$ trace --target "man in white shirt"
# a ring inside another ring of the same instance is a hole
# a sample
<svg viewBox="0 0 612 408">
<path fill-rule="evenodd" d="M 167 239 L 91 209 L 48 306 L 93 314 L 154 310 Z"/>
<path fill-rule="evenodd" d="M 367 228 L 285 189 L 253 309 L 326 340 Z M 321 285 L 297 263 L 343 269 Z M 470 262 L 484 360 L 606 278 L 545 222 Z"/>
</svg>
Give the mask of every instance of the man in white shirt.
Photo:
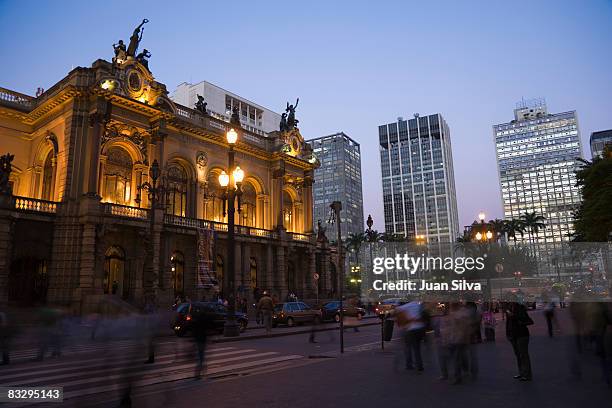
<svg viewBox="0 0 612 408">
<path fill-rule="evenodd" d="M 421 303 L 413 299 L 409 303 L 396 307 L 394 313 L 398 326 L 402 329 L 405 343 L 406 370 L 410 370 L 414 369 L 416 364 L 416 370 L 420 372 L 424 370 L 421 353 L 421 346 L 425 333 L 425 323 L 423 317 L 423 309 Z M 413 355 L 414 357 L 414 366 L 413 363 Z"/>
</svg>

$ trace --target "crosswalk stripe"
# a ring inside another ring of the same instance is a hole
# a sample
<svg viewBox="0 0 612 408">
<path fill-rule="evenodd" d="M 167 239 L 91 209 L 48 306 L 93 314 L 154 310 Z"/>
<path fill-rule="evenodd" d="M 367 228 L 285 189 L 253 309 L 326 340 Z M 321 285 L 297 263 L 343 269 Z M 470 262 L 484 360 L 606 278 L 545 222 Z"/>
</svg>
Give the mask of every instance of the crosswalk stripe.
<svg viewBox="0 0 612 408">
<path fill-rule="evenodd" d="M 251 362 L 226 366 L 221 369 L 209 370 L 206 371 L 205 375 L 209 376 L 227 371 L 230 371 L 244 368 L 255 367 L 261 365 L 270 364 L 304 358 L 300 355 L 290 355 L 270 359 L 258 360 Z M 125 383 L 114 383 L 116 384 L 95 387 L 84 389 L 64 393 L 64 398 L 68 399 L 97 393 L 117 391 L 125 388 Z M 135 381 L 132 386 L 139 387 L 163 382 L 174 381 L 193 377 L 193 373 L 179 373 L 172 375 L 164 376 L 161 382 L 158 378 L 152 378 Z M 194 369 L 193 363 L 187 367 Z"/>
<path fill-rule="evenodd" d="M 73 346 L 69 345 L 62 347 L 62 353 L 70 352 L 81 353 L 105 350 L 111 348 L 115 350 L 119 349 L 132 347 L 143 343 L 143 341 L 136 342 L 132 340 L 128 341 L 124 341 L 116 343 L 99 344 L 93 345 L 75 345 Z M 11 352 L 11 359 L 30 358 L 38 355 L 39 349 L 28 349 L 26 350 L 22 350 Z M 171 340 L 164 342 L 158 342 L 157 345 L 174 344 Z"/>
<path fill-rule="evenodd" d="M 25 367 L 17 370 L 22 373 L 17 375 L 14 371 L 10 374 L 0 376 L 0 380 L 8 380 L 20 378 L 26 373 L 30 376 L 35 375 L 37 380 L 45 379 L 49 374 L 77 368 L 82 366 L 86 363 L 100 362 L 105 364 L 97 366 L 92 366 L 88 364 L 87 368 L 90 369 L 95 367 L 99 367 L 103 369 L 93 372 L 107 372 L 110 370 L 120 368 L 124 369 L 132 363 L 141 363 L 143 358 L 142 354 L 138 354 L 138 357 L 135 356 L 127 360 L 125 355 L 116 357 L 113 359 L 107 359 L 103 357 L 89 360 L 76 360 L 72 362 L 58 363 L 58 365 L 63 365 L 63 368 L 57 368 L 33 371 L 31 367 Z M 184 351 L 179 354 L 169 353 L 156 356 L 156 363 L 146 367 L 154 367 L 157 365 L 161 365 L 160 361 L 171 360 L 195 354 L 189 351 Z M 237 349 L 237 350 L 218 352 L 211 351 L 208 357 L 217 357 L 249 353 L 256 351 L 253 349 Z M 124 363 L 113 368 L 109 365 L 113 362 L 118 363 Z"/>
</svg>

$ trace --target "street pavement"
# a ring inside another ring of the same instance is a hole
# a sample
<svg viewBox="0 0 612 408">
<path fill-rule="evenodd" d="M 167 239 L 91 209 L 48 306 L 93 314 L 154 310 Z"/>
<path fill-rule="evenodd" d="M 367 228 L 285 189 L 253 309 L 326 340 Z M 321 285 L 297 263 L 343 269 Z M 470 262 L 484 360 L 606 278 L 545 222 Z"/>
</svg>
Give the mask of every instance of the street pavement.
<svg viewBox="0 0 612 408">
<path fill-rule="evenodd" d="M 207 369 L 205 379 L 193 380 L 195 357 L 190 339 L 164 338 L 159 340 L 155 364 L 145 365 L 146 353 L 142 343 L 116 342 L 87 346 L 63 356 L 40 363 L 18 361 L 14 366 L 0 367 L 0 385 L 63 385 L 67 407 L 118 407 L 119 390 L 130 380 L 134 382 L 133 407 L 172 407 L 195 406 L 239 408 L 243 406 L 290 407 L 401 407 L 408 406 L 447 407 L 451 406 L 490 407 L 551 407 L 608 406 L 612 400 L 612 390 L 602 382 L 600 366 L 592 351 L 587 351 L 581 358 L 583 373 L 581 381 L 572 377 L 568 367 L 573 348 L 567 312 L 560 312 L 561 334 L 551 339 L 545 335 L 544 318 L 541 311 L 530 312 L 536 323 L 532 328 L 530 351 L 535 380 L 527 384 L 511 379 L 516 372 L 516 364 L 511 348 L 504 335 L 503 321 L 499 321 L 496 343 L 477 344 L 480 370 L 479 379 L 455 386 L 436 379 L 439 375 L 434 347 L 430 341 L 424 348 L 425 372 L 419 375 L 402 369 L 401 343 L 397 338 L 387 344 L 384 353 L 380 348 L 380 326 L 363 326 L 358 333 L 349 328 L 345 333 L 345 354 L 339 354 L 338 331 L 317 332 L 316 343 L 309 343 L 307 333 L 279 337 L 247 339 L 239 342 L 213 344 L 206 350 Z M 24 354 L 21 358 L 26 359 L 32 356 Z"/>
</svg>

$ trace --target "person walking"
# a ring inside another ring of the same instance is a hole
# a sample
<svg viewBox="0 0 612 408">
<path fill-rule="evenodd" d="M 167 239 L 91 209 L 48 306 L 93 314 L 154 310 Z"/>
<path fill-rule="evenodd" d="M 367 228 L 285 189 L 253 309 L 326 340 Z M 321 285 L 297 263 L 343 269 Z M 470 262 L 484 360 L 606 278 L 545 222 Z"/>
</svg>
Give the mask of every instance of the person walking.
<svg viewBox="0 0 612 408">
<path fill-rule="evenodd" d="M 197 359 L 195 371 L 195 379 L 198 380 L 202 378 L 202 372 L 204 368 L 205 354 L 208 332 L 211 326 L 210 316 L 206 312 L 202 311 L 195 316 L 193 327 L 193 332 L 197 355 Z"/>
<path fill-rule="evenodd" d="M 270 296 L 269 296 L 267 291 L 264 291 L 262 296 L 259 301 L 257 305 L 257 311 L 261 312 L 264 326 L 265 326 L 266 334 L 270 334 L 272 326 L 272 315 L 274 308 L 274 302 Z"/>
<path fill-rule="evenodd" d="M 544 314 L 546 321 L 548 333 L 548 335 L 551 339 L 553 336 L 553 322 L 555 322 L 555 302 L 549 299 L 546 299 L 546 302 L 544 310 Z"/>
<path fill-rule="evenodd" d="M 155 332 L 157 328 L 155 322 L 156 324 L 156 308 L 153 300 L 152 299 L 147 302 L 144 308 L 145 331 L 145 335 L 147 351 L 148 358 L 145 362 L 145 364 L 153 364 L 155 360 Z"/>
<path fill-rule="evenodd" d="M 416 299 L 409 302 L 396 308 L 395 309 L 396 320 L 399 327 L 403 330 L 403 334 L 405 345 L 405 355 L 406 369 L 411 370 L 415 369 L 419 372 L 425 371 L 424 369 L 421 352 L 421 344 L 423 340 L 425 332 L 425 324 L 422 318 L 422 305 Z"/>
<path fill-rule="evenodd" d="M 11 329 L 9 326 L 9 320 L 8 315 L 4 312 L 0 311 L 0 348 L 2 351 L 2 361 L 1 365 L 8 365 L 10 362 L 10 344 Z"/>
<path fill-rule="evenodd" d="M 533 324 L 533 321 L 528 314 L 525 305 L 515 302 L 510 302 L 506 310 L 506 335 L 509 341 L 511 342 L 516 359 L 519 373 L 513 378 L 523 381 L 532 381 L 532 373 L 528 348 L 530 335 L 528 326 Z"/>
</svg>

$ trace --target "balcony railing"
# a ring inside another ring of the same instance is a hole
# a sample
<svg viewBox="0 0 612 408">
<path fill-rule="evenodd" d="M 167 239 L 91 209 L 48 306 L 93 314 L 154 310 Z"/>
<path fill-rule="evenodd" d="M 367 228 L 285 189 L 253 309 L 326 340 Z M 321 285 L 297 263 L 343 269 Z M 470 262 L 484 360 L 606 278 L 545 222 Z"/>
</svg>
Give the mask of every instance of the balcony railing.
<svg viewBox="0 0 612 408">
<path fill-rule="evenodd" d="M 22 106 L 26 108 L 31 108 L 34 98 L 30 96 L 13 91 L 4 88 L 0 88 L 0 101 L 4 101 Z"/>
<path fill-rule="evenodd" d="M 57 209 L 57 203 L 55 202 L 37 199 L 15 196 L 15 210 L 28 211 L 40 212 L 49 213 L 56 213 Z"/>
<path fill-rule="evenodd" d="M 202 228 L 209 229 L 220 232 L 228 232 L 228 224 L 206 220 L 197 219 L 182 217 L 170 214 L 165 214 L 164 219 L 164 223 L 167 224 L 181 227 L 192 228 Z M 277 237 L 277 233 L 273 231 L 269 230 L 251 227 L 236 225 L 234 230 L 236 234 L 253 236 L 273 239 Z"/>
<path fill-rule="evenodd" d="M 306 234 L 291 232 L 287 234 L 293 239 L 293 240 L 309 242 L 310 240 L 310 235 Z"/>
<path fill-rule="evenodd" d="M 148 219 L 149 215 L 149 210 L 141 208 L 122 205 L 111 203 L 104 203 L 104 213 L 106 214 L 124 217 L 131 218 L 144 219 Z"/>
</svg>

